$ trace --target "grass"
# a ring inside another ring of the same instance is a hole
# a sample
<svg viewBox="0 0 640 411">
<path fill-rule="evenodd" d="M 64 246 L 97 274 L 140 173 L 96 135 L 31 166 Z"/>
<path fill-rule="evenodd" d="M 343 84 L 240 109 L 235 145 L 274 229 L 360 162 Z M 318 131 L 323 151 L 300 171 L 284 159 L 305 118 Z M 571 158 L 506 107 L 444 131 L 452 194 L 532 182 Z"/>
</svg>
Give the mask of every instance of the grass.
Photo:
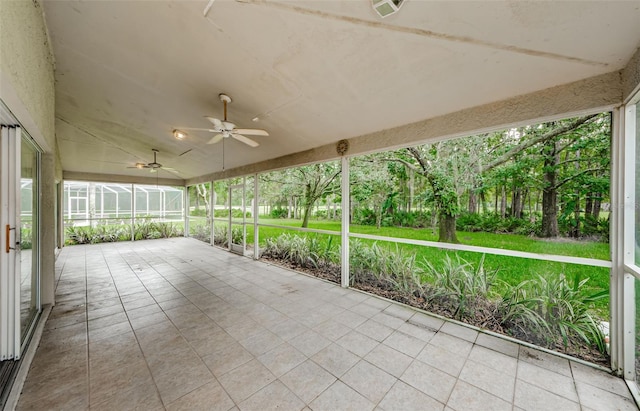
<svg viewBox="0 0 640 411">
<path fill-rule="evenodd" d="M 498 270 L 497 278 L 512 286 L 540 275 L 557 275 L 562 273 L 568 278 L 589 279 L 584 289 L 590 293 L 609 289 L 609 268 L 604 268 L 487 254 L 484 258 L 484 267 L 488 270 Z M 583 241 L 539 239 L 521 235 L 474 232 L 458 232 L 458 238 L 462 244 L 546 254 L 553 254 L 609 260 L 609 244 L 603 243 Z M 484 255 L 475 252 L 455 251 L 404 244 L 398 244 L 399 249 L 415 254 L 418 261 L 426 260 L 436 268 L 441 268 L 447 257 L 454 259 L 458 256 L 474 265 L 479 264 Z M 429 229 L 419 229 L 392 227 L 380 227 L 350 225 L 350 231 L 356 233 L 430 241 L 437 241 L 437 235 Z M 309 222 L 309 228 L 340 232 L 340 222 L 317 220 Z M 274 219 L 261 219 L 259 223 L 266 224 L 300 227 L 300 220 Z M 283 232 L 281 228 L 260 227 L 260 244 L 267 238 L 276 236 Z M 601 317 L 608 318 L 609 312 L 608 298 L 595 302 L 593 306 Z M 387 242 L 378 242 L 379 246 L 395 247 L 395 243 Z M 253 231 L 251 231 L 248 243 L 253 243 Z M 495 291 L 502 291 L 498 284 Z M 361 240 L 370 243 L 374 241 Z"/>
<path fill-rule="evenodd" d="M 593 293 L 609 289 L 609 268 L 604 268 L 487 254 L 484 258 L 484 269 L 497 271 L 497 279 L 513 286 L 540 275 L 547 276 L 555 276 L 562 273 L 569 279 L 590 279 L 584 288 L 586 292 Z M 596 242 L 568 240 L 547 240 L 512 234 L 498 234 L 478 232 L 458 232 L 458 238 L 462 244 L 522 251 L 545 254 L 552 254 L 609 260 L 609 244 Z M 474 265 L 478 265 L 483 257 L 481 253 L 462 251 L 450 251 L 444 249 L 403 244 L 398 244 L 398 248 L 403 252 L 415 254 L 417 261 L 427 261 L 436 268 L 442 268 L 447 257 L 454 259 L 458 256 Z M 437 234 L 430 229 L 420 229 L 393 227 L 381 227 L 350 225 L 350 232 L 357 233 L 430 241 L 437 241 Z M 276 237 L 284 232 L 306 234 L 298 231 L 269 227 L 260 227 L 260 245 L 264 246 L 267 238 Z M 339 221 L 311 220 L 308 228 L 339 232 L 341 226 Z M 259 223 L 264 224 L 294 227 L 300 227 L 300 220 L 286 219 L 270 219 L 260 218 Z M 602 318 L 609 318 L 609 302 L 607 298 L 595 301 L 593 307 Z M 247 224 L 247 244 L 253 244 L 253 224 Z M 396 247 L 396 243 L 379 241 L 379 247 Z M 333 236 L 334 243 L 340 245 L 340 236 Z M 322 234 L 310 234 L 326 239 L 330 235 Z M 501 292 L 500 285 L 496 284 L 496 291 Z M 192 217 L 192 224 L 199 220 Z M 361 240 L 367 243 L 374 243 L 370 240 Z M 227 224 L 222 221 L 215 224 Z"/>
</svg>

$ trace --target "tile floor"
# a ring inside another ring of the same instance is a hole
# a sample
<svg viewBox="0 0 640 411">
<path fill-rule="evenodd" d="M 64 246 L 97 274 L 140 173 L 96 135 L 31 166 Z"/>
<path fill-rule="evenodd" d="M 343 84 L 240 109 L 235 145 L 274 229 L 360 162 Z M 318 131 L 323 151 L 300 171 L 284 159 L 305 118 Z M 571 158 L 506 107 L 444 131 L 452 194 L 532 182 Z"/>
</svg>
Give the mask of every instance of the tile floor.
<svg viewBox="0 0 640 411">
<path fill-rule="evenodd" d="M 387 301 L 211 247 L 192 239 L 174 239 L 66 247 L 57 259 L 57 304 L 52 310 L 18 404 L 18 409 L 97 410 L 345 410 L 625 410 L 637 410 L 623 381 L 595 369 L 443 321 Z"/>
</svg>

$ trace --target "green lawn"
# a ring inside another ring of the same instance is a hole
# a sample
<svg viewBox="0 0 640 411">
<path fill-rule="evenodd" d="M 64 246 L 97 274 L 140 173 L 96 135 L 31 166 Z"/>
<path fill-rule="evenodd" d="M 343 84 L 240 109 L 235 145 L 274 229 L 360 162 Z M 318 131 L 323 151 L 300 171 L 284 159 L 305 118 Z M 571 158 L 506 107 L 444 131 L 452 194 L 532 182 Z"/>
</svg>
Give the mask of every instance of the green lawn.
<svg viewBox="0 0 640 411">
<path fill-rule="evenodd" d="M 497 276 L 500 281 L 515 285 L 536 275 L 558 275 L 562 273 L 569 278 L 590 278 L 587 291 L 609 290 L 609 269 L 604 268 L 495 255 L 485 255 L 485 269 L 497 270 Z M 486 247 L 507 249 L 539 253 L 564 255 L 609 260 L 609 244 L 596 242 L 563 240 L 545 240 L 520 235 L 473 232 L 458 232 L 458 238 L 462 244 Z M 403 244 L 398 244 L 397 247 L 416 254 L 418 261 L 427 260 L 437 268 L 448 254 L 453 259 L 459 257 L 475 265 L 481 260 L 482 254 L 474 252 L 460 251 L 450 251 L 444 249 Z M 437 235 L 430 229 L 421 229 L 390 227 L 375 228 L 377 227 L 351 225 L 350 232 L 400 238 L 405 238 L 432 241 L 437 241 Z M 277 236 L 286 231 L 300 235 L 317 235 L 321 237 L 329 237 L 324 234 L 311 234 L 279 228 L 260 227 L 260 243 L 264 244 L 267 238 Z M 340 232 L 340 222 L 319 220 L 314 220 L 309 222 L 309 228 Z M 258 222 L 265 224 L 295 227 L 300 227 L 301 222 L 297 220 L 277 219 L 262 219 Z M 596 309 L 603 318 L 608 317 L 608 298 L 598 301 Z M 247 244 L 253 243 L 253 224 L 247 225 Z M 396 248 L 395 243 L 378 241 L 378 244 Z M 336 235 L 333 239 L 333 244 L 340 245 L 340 236 Z M 502 291 L 499 283 L 494 287 L 497 292 Z M 361 240 L 371 244 L 372 240 Z M 226 224 L 220 221 L 215 224 Z"/>
</svg>

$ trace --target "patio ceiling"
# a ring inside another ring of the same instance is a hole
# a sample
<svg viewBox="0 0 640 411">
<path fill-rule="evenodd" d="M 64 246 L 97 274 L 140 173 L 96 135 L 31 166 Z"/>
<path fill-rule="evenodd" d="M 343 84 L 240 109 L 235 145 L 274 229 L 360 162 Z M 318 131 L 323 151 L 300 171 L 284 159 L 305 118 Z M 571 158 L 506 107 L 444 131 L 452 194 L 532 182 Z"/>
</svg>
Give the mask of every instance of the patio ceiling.
<svg viewBox="0 0 640 411">
<path fill-rule="evenodd" d="M 398 13 L 383 20 L 376 15 L 368 1 L 217 1 L 204 17 L 207 1 L 105 1 L 99 2 L 43 1 L 56 61 L 56 132 L 64 171 L 148 177 L 148 170 L 126 169 L 136 162 L 152 162 L 152 148 L 159 149 L 158 162 L 179 172 L 160 171 L 160 177 L 187 179 L 222 170 L 222 144 L 206 145 L 212 134 L 191 131 L 183 142 L 172 138 L 173 128 L 210 127 L 204 116 L 223 117 L 218 94 L 224 92 L 232 97 L 228 118 L 242 128 L 268 129 L 270 137 L 255 137 L 261 144 L 255 149 L 231 139 L 225 140 L 224 166 L 228 169 L 307 150 L 333 142 L 410 123 L 622 69 L 640 44 L 640 2 L 521 2 L 469 1 L 443 2 L 408 0 Z"/>
</svg>

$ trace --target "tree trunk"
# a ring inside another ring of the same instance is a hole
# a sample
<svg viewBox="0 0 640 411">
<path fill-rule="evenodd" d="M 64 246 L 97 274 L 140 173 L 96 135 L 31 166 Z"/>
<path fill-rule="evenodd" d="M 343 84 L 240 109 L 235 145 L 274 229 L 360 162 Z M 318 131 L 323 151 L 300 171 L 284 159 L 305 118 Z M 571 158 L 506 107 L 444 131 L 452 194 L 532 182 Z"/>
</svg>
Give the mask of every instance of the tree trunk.
<svg viewBox="0 0 640 411">
<path fill-rule="evenodd" d="M 522 192 L 522 188 L 520 187 L 515 187 L 514 192 L 512 204 L 512 216 L 516 218 L 521 219 L 522 217 L 523 199 Z"/>
<path fill-rule="evenodd" d="M 292 202 L 292 198 L 288 197 L 290 198 L 287 198 L 287 219 L 291 219 Z"/>
<path fill-rule="evenodd" d="M 478 209 L 478 197 L 474 190 L 474 189 L 469 190 L 468 213 L 477 213 Z"/>
<path fill-rule="evenodd" d="M 579 238 L 580 236 L 580 191 L 576 189 L 576 201 L 574 207 L 574 215 L 575 223 L 573 231 L 573 237 L 575 238 Z"/>
<path fill-rule="evenodd" d="M 308 226 L 309 218 L 312 212 L 313 204 L 314 203 L 304 204 L 303 215 L 302 229 L 303 228 L 307 228 Z"/>
<path fill-rule="evenodd" d="M 479 195 L 483 214 L 487 214 L 487 208 L 485 192 L 483 191 L 481 191 Z"/>
<path fill-rule="evenodd" d="M 559 157 L 557 151 L 556 140 L 546 142 L 543 149 L 544 157 L 544 170 L 543 179 L 544 183 L 542 199 L 542 231 L 541 236 L 546 238 L 559 236 L 559 232 L 557 215 L 558 211 L 557 202 L 557 166 L 559 162 Z"/>
<path fill-rule="evenodd" d="M 601 209 L 601 205 L 602 193 L 596 193 L 594 197 L 593 208 L 592 215 L 595 220 L 598 220 Z"/>
<path fill-rule="evenodd" d="M 459 243 L 456 233 L 456 217 L 442 212 L 439 215 L 439 237 L 438 242 Z"/>
<path fill-rule="evenodd" d="M 506 214 L 506 190 L 504 184 L 501 188 L 501 195 L 500 214 L 501 218 L 505 218 Z"/>
<path fill-rule="evenodd" d="M 585 220 L 593 215 L 593 207 L 594 203 L 593 201 L 594 193 L 587 193 L 585 201 Z"/>
<path fill-rule="evenodd" d="M 409 169 L 409 195 L 408 210 L 410 213 L 413 209 L 414 195 L 414 185 L 415 181 L 414 172 L 413 170 Z"/>
<path fill-rule="evenodd" d="M 311 185 L 307 184 L 305 188 L 303 207 L 304 207 L 303 212 L 303 218 L 302 227 L 307 229 L 310 216 L 312 212 L 315 201 L 312 197 Z"/>
</svg>

